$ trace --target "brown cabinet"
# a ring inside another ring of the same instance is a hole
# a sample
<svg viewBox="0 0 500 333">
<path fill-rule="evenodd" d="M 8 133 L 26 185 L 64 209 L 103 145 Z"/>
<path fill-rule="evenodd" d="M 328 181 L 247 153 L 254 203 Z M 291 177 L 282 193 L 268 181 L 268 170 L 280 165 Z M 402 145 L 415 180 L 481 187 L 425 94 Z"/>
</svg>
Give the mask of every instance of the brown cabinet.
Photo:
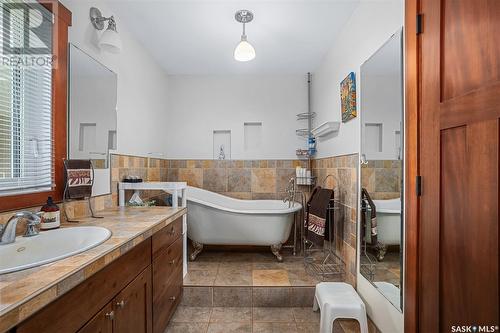
<svg viewBox="0 0 500 333">
<path fill-rule="evenodd" d="M 180 301 L 182 288 L 182 260 L 183 246 L 182 237 L 179 237 L 176 241 L 167 248 L 160 252 L 153 262 L 153 333 L 160 333 L 164 331 L 175 309 Z"/>
<path fill-rule="evenodd" d="M 151 267 L 149 267 L 115 297 L 113 306 L 114 310 L 114 328 L 113 333 L 149 333 L 152 331 L 151 314 L 151 308 L 152 304 L 151 299 L 152 292 L 151 283 Z"/>
<path fill-rule="evenodd" d="M 180 301 L 182 289 L 183 246 L 182 235 L 182 217 L 139 244 L 107 266 L 69 291 L 64 295 L 39 311 L 16 327 L 16 333 L 53 333 L 141 333 L 164 332 L 169 320 Z"/>
<path fill-rule="evenodd" d="M 150 333 L 152 329 L 151 324 L 151 267 L 148 267 L 133 281 L 126 287 L 79 331 L 77 333 Z"/>
<path fill-rule="evenodd" d="M 110 302 L 82 328 L 77 333 L 113 333 L 113 326 L 114 312 L 112 308 L 112 304 Z"/>
</svg>

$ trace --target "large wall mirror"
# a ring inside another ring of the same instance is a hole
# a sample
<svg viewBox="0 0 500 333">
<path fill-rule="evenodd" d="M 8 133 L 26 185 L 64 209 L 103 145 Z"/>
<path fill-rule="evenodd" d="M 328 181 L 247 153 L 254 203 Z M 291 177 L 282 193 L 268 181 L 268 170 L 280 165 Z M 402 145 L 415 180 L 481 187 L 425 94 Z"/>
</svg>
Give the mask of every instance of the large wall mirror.
<svg viewBox="0 0 500 333">
<path fill-rule="evenodd" d="M 91 159 L 95 169 L 109 169 L 109 150 L 116 150 L 117 124 L 117 75 L 73 44 L 69 44 L 70 60 L 69 71 L 70 75 L 69 92 L 69 158 L 74 159 Z"/>
<path fill-rule="evenodd" d="M 403 110 L 403 57 L 402 34 L 399 30 L 361 66 L 361 182 L 362 186 L 361 215 L 361 233 L 360 272 L 368 280 L 396 307 L 401 310 L 401 303 L 403 272 L 403 195 L 404 191 L 403 172 L 404 141 Z"/>
</svg>

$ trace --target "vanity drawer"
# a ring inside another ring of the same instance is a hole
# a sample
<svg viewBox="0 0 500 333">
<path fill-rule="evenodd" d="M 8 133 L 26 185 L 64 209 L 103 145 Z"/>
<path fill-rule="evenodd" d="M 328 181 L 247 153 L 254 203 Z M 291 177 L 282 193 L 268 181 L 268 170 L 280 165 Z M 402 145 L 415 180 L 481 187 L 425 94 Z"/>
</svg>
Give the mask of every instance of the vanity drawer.
<svg viewBox="0 0 500 333">
<path fill-rule="evenodd" d="M 173 278 L 175 278 L 180 268 L 182 272 L 182 259 L 183 247 L 182 238 L 178 238 L 169 248 L 161 252 L 153 262 L 153 300 L 164 295 L 165 291 Z"/>
<path fill-rule="evenodd" d="M 182 265 L 176 269 L 172 276 L 163 289 L 165 291 L 160 295 L 156 295 L 157 297 L 153 299 L 153 333 L 163 333 L 168 325 L 171 318 L 181 300 L 182 296 Z M 154 287 L 153 292 L 154 294 Z"/>
<path fill-rule="evenodd" d="M 164 332 L 172 314 L 180 301 L 182 285 L 182 271 L 183 267 L 182 258 L 182 238 L 178 238 L 169 248 L 161 252 L 153 262 L 153 332 Z"/>
<path fill-rule="evenodd" d="M 156 258 L 159 254 L 162 249 L 167 249 L 177 238 L 181 237 L 182 233 L 182 217 L 180 217 L 170 224 L 154 234 L 152 238 L 152 249 L 153 257 Z"/>
</svg>

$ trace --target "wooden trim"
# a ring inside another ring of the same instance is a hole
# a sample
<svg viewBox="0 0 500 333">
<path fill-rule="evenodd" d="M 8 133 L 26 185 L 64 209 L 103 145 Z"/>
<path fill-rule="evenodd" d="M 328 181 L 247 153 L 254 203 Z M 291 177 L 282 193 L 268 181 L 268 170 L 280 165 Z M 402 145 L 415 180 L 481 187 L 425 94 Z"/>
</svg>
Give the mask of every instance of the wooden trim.
<svg viewBox="0 0 500 333">
<path fill-rule="evenodd" d="M 68 53 L 67 49 L 68 41 L 68 28 L 71 24 L 71 12 L 61 4 L 53 0 L 40 0 L 40 3 L 55 14 L 55 22 L 54 29 L 56 36 L 53 42 L 54 54 L 56 62 L 53 71 L 53 90 L 52 95 L 53 125 L 54 159 L 54 177 L 55 187 L 50 191 L 0 197 L 0 212 L 25 208 L 32 207 L 44 204 L 48 196 L 52 196 L 56 202 L 61 201 L 63 197 L 64 185 L 64 172 L 63 161 L 67 156 L 67 93 L 68 71 Z"/>
<path fill-rule="evenodd" d="M 416 194 L 416 178 L 419 174 L 419 167 L 418 163 L 419 157 L 419 86 L 418 82 L 419 70 L 419 46 L 416 28 L 416 18 L 419 11 L 419 0 L 406 0 L 405 5 L 405 126 L 406 139 L 405 146 L 405 172 L 406 176 L 405 189 L 405 235 L 404 239 L 405 253 L 405 267 L 403 288 L 404 292 L 404 301 L 403 308 L 405 332 L 417 332 L 419 327 L 418 322 L 418 274 L 419 270 L 418 261 L 419 209 L 418 211 L 419 200 Z"/>
<path fill-rule="evenodd" d="M 419 138 L 419 148 L 422 153 L 419 157 L 419 170 L 422 177 L 422 196 L 420 197 L 418 257 L 420 263 L 418 280 L 419 286 L 426 286 L 419 289 L 419 330 L 423 332 L 439 332 L 440 307 L 439 302 L 439 287 L 440 219 L 441 195 L 440 197 L 441 171 L 440 111 L 441 99 L 441 54 L 442 42 L 440 32 L 442 13 L 442 1 L 430 0 L 420 0 L 420 9 L 424 14 L 423 18 L 424 30 L 420 37 L 420 50 L 419 54 L 421 69 L 419 73 L 420 88 L 419 93 L 419 120 L 421 128 Z"/>
<path fill-rule="evenodd" d="M 441 104 L 440 121 L 440 125 L 441 129 L 450 128 L 464 125 L 469 122 L 476 121 L 490 120 L 500 118 L 500 110 L 497 105 L 500 105 L 500 83 L 497 82 L 492 84 L 458 97 L 448 100 Z M 473 110 L 468 109 L 470 105 L 478 106 Z"/>
</svg>

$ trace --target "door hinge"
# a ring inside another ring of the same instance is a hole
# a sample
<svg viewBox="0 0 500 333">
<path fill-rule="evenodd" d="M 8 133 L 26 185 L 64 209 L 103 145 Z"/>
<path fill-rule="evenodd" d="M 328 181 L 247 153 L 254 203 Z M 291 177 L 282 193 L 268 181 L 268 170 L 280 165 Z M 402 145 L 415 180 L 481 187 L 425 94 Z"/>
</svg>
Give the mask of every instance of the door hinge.
<svg viewBox="0 0 500 333">
<path fill-rule="evenodd" d="M 417 196 L 421 196 L 422 194 L 422 177 L 420 176 L 416 176 L 416 194 Z"/>
<path fill-rule="evenodd" d="M 421 14 L 417 14 L 416 21 L 416 33 L 417 35 L 422 33 L 423 31 L 423 26 L 422 28 L 423 22 L 423 15 Z"/>
</svg>

